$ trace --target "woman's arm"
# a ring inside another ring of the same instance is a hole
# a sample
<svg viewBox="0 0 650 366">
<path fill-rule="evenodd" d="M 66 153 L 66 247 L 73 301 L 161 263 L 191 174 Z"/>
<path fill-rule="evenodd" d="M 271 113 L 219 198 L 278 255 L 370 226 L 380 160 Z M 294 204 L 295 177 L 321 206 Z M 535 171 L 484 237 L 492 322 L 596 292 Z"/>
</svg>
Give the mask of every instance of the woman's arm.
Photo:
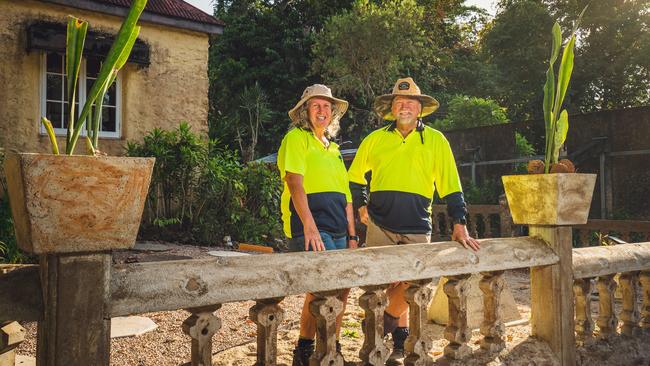
<svg viewBox="0 0 650 366">
<path fill-rule="evenodd" d="M 346 211 L 347 221 L 348 222 L 347 227 L 348 236 L 356 236 L 356 231 L 355 222 L 352 203 L 348 203 L 346 207 Z M 356 240 L 348 240 L 348 247 L 351 248 L 357 248 L 358 246 L 358 241 Z"/>
<path fill-rule="evenodd" d="M 308 205 L 307 197 L 303 185 L 303 175 L 287 172 L 286 173 L 285 177 L 290 193 L 292 202 L 303 225 L 305 242 L 305 251 L 308 251 L 311 246 L 313 251 L 321 251 L 326 250 Z"/>
</svg>

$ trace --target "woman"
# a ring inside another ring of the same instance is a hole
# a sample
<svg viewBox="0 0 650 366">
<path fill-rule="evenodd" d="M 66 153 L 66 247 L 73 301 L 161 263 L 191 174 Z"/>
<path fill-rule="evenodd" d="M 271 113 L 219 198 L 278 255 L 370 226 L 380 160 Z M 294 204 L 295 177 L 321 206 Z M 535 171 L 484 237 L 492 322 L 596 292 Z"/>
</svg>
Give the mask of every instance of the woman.
<svg viewBox="0 0 650 366">
<path fill-rule="evenodd" d="M 346 169 L 337 144 L 331 140 L 339 130 L 339 121 L 348 108 L 348 102 L 333 97 L 330 89 L 324 85 L 316 84 L 305 89 L 301 98 L 294 108 L 288 112 L 293 126 L 284 137 L 278 153 L 278 165 L 284 186 L 281 202 L 284 231 L 289 240 L 289 246 L 291 251 L 315 251 L 332 250 L 357 247 L 358 241 L 355 231 L 351 197 Z M 293 366 L 308 365 L 310 356 L 314 351 L 314 341 L 316 330 L 316 321 L 309 311 L 309 305 L 315 296 L 307 293 L 301 316 L 300 337 L 294 352 Z M 345 306 L 349 290 L 345 290 L 340 297 Z M 337 319 L 337 338 L 340 328 L 343 310 Z"/>
</svg>

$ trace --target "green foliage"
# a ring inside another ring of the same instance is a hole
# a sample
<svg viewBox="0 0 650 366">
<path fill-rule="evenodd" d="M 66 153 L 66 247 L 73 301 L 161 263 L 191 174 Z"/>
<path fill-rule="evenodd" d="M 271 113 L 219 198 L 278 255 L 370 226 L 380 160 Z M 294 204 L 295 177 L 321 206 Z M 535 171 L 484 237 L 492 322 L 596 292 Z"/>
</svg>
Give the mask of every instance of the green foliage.
<svg viewBox="0 0 650 366">
<path fill-rule="evenodd" d="M 445 118 L 433 121 L 433 127 L 440 130 L 446 130 L 467 128 L 500 124 L 507 123 L 508 119 L 504 108 L 500 107 L 495 101 L 487 99 L 459 95 L 454 97 L 449 103 L 448 113 Z"/>
<path fill-rule="evenodd" d="M 472 184 L 471 182 L 463 185 L 463 191 L 467 204 L 498 204 L 498 199 L 503 190 L 499 184 L 495 181 L 488 180 L 479 184 Z"/>
<path fill-rule="evenodd" d="M 544 61 L 547 57 L 547 50 L 550 44 L 546 36 L 553 23 L 549 10 L 540 1 L 530 0 L 513 0 L 502 4 L 502 10 L 498 13 L 493 22 L 485 31 L 481 39 L 481 50 L 485 57 L 485 61 L 496 68 L 496 88 L 494 98 L 502 105 L 508 108 L 509 115 L 512 120 L 519 121 L 535 118 L 541 118 L 543 114 L 538 106 L 542 103 L 543 95 L 540 85 L 544 83 L 547 66 Z"/>
<path fill-rule="evenodd" d="M 125 65 L 140 31 L 137 22 L 148 0 L 134 0 L 102 65 L 95 81 L 89 91 L 85 102 L 78 117 L 75 108 L 75 103 L 68 103 L 68 113 L 70 117 L 66 139 L 66 154 L 73 154 L 83 126 L 85 125 L 87 133 L 86 146 L 89 154 L 94 154 L 98 144 L 99 129 L 102 115 L 101 111 L 104 97 L 110 87 L 114 82 L 120 69 Z M 67 101 L 74 101 L 82 59 L 83 50 L 89 22 L 70 16 L 67 27 L 66 46 Z M 42 122 L 48 132 L 52 146 L 53 153 L 58 155 L 58 148 L 51 124 L 44 116 Z"/>
<path fill-rule="evenodd" d="M 571 112 L 587 112 L 647 105 L 650 101 L 648 86 L 650 82 L 650 50 L 650 1 L 598 1 L 578 0 L 574 1 L 556 0 L 546 0 L 549 9 L 565 28 L 570 28 L 581 10 L 589 3 L 589 11 L 583 16 L 576 46 L 575 61 L 581 66 L 574 71 L 571 89 L 567 103 L 567 109 Z"/>
<path fill-rule="evenodd" d="M 330 15 L 350 7 L 351 0 L 333 0 L 329 1 L 299 0 L 289 2 L 238 0 L 228 1 L 218 1 L 216 5 L 218 15 L 227 25 L 222 34 L 212 39 L 209 54 L 208 72 L 210 84 L 210 102 L 209 117 L 210 137 L 218 139 L 232 149 L 239 149 L 237 131 L 249 131 L 248 123 L 240 106 L 241 95 L 246 88 L 252 88 L 257 83 L 266 96 L 269 110 L 269 118 L 261 122 L 255 153 L 256 157 L 276 151 L 289 123 L 287 112 L 299 98 L 304 88 L 320 80 L 310 75 L 311 50 L 315 34 Z M 251 144 L 251 134 L 242 133 L 243 146 Z"/>
<path fill-rule="evenodd" d="M 313 47 L 312 71 L 318 75 L 338 93 L 350 99 L 354 113 L 361 113 L 360 120 L 378 123 L 377 117 L 370 113 L 374 98 L 389 88 L 398 77 L 409 74 L 409 70 L 425 69 L 434 56 L 435 45 L 424 26 L 424 17 L 425 9 L 414 0 L 387 0 L 379 4 L 366 0 L 357 0 L 351 10 L 341 12 L 329 18 Z"/>
<path fill-rule="evenodd" d="M 143 236 L 211 244 L 219 243 L 224 236 L 230 235 L 234 240 L 268 244 L 281 235 L 282 228 L 278 214 L 281 189 L 278 172 L 271 167 L 253 163 L 242 165 L 236 153 L 221 146 L 217 140 L 203 141 L 190 128 L 186 123 L 181 123 L 177 130 L 169 131 L 155 129 L 145 136 L 142 142 L 128 142 L 127 155 L 134 156 L 157 157 L 143 219 Z"/>
<path fill-rule="evenodd" d="M 519 132 L 515 131 L 514 135 L 515 139 L 515 151 L 516 157 L 527 157 L 537 155 L 534 146 L 528 141 L 526 137 Z M 515 164 L 514 173 L 527 173 L 527 163 L 519 163 Z"/>
</svg>

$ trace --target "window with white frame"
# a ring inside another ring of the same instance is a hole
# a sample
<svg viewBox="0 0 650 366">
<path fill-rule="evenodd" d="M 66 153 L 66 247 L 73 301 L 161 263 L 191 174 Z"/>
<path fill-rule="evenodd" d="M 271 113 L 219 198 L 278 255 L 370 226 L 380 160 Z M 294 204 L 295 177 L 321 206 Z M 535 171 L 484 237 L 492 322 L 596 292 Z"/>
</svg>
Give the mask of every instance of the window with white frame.
<svg viewBox="0 0 650 366">
<path fill-rule="evenodd" d="M 67 114 L 68 107 L 67 92 L 67 83 L 65 71 L 65 55 L 46 51 L 42 56 L 41 79 L 41 115 L 45 116 L 51 121 L 56 135 L 66 135 L 69 118 Z M 109 89 L 104 98 L 99 136 L 105 138 L 119 138 L 121 126 L 121 77 L 119 73 L 115 82 Z M 83 59 L 79 74 L 75 105 L 75 113 L 80 114 L 79 105 L 83 106 L 86 97 L 98 75 L 101 63 L 98 59 Z M 47 133 L 41 124 L 41 134 Z M 85 126 L 81 132 L 85 135 Z"/>
</svg>

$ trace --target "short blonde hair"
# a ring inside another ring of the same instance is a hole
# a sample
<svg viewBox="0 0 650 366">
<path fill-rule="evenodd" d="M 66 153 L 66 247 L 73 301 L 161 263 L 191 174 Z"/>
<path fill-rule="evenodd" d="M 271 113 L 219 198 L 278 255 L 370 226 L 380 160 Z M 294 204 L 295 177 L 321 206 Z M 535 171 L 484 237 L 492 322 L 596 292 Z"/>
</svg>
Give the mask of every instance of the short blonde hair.
<svg viewBox="0 0 650 366">
<path fill-rule="evenodd" d="M 339 110 L 340 106 L 336 103 L 332 103 L 332 107 L 331 114 L 332 118 L 330 124 L 326 127 L 325 133 L 328 138 L 334 138 L 338 133 L 340 129 L 340 119 L 342 115 L 341 111 Z M 309 120 L 307 103 L 308 104 L 309 100 L 301 105 L 298 115 L 298 118 L 291 123 L 291 127 L 298 127 L 302 129 L 313 131 L 311 123 Z"/>
</svg>

